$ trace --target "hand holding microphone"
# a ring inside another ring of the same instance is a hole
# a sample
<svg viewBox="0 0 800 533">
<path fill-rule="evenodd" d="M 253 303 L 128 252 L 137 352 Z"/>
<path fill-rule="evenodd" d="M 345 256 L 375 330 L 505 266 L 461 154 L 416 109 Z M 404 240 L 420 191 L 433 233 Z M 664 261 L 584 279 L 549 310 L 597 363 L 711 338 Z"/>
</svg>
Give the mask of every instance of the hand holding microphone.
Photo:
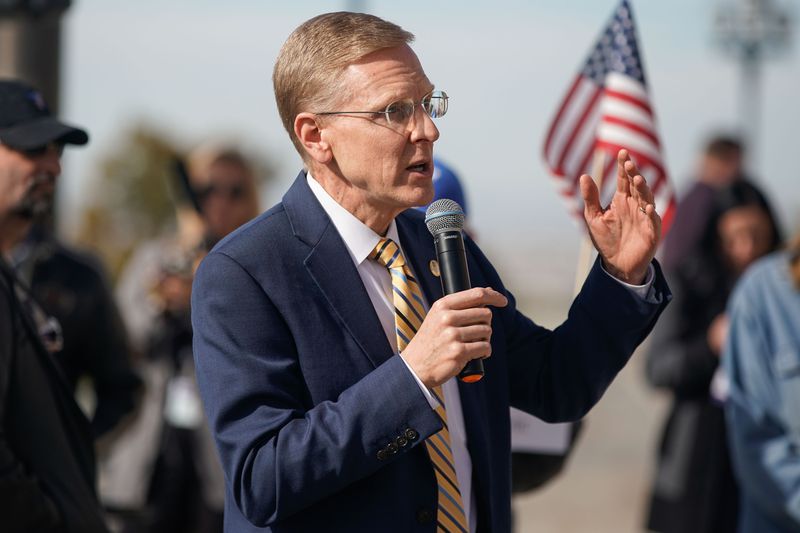
<svg viewBox="0 0 800 533">
<path fill-rule="evenodd" d="M 462 381 L 473 382 L 480 380 L 484 373 L 482 358 L 491 355 L 491 326 L 492 312 L 487 306 L 504 307 L 507 303 L 505 296 L 490 288 L 471 288 L 462 233 L 464 214 L 458 203 L 443 198 L 431 204 L 426 213 L 426 223 L 435 240 L 441 279 L 445 296 L 434 303 L 427 314 L 420 329 L 402 355 L 427 387 L 438 386 L 457 374 Z"/>
</svg>

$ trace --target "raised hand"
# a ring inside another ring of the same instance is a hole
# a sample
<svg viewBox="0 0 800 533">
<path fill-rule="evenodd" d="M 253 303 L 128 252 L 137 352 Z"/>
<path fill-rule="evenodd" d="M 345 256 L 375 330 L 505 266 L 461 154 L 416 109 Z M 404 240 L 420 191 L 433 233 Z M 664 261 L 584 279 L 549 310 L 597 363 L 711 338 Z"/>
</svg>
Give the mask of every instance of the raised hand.
<svg viewBox="0 0 800 533">
<path fill-rule="evenodd" d="M 643 176 L 639 174 L 638 169 L 625 149 L 619 151 L 617 158 L 618 168 L 617 189 L 609 206 L 605 209 L 600 205 L 598 188 L 590 176 L 586 175 L 581 176 L 580 185 L 585 206 L 584 215 L 590 236 L 603 261 L 606 270 L 618 279 L 631 284 L 640 284 L 644 282 L 648 267 L 654 256 L 661 237 L 661 219 L 656 210 L 653 194 Z"/>
</svg>

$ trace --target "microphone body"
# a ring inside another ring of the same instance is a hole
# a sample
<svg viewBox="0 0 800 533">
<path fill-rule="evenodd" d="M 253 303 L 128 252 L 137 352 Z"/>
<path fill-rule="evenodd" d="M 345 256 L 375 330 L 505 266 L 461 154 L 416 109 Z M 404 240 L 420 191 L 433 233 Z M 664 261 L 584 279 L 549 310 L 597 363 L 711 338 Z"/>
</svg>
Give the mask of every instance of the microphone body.
<svg viewBox="0 0 800 533">
<path fill-rule="evenodd" d="M 459 205 L 451 200 L 442 199 L 430 205 L 426 214 L 426 223 L 433 236 L 437 254 L 443 293 L 447 295 L 470 289 L 471 285 L 467 265 L 464 242 L 461 229 L 463 225 L 463 211 Z M 482 359 L 473 359 L 467 363 L 458 376 L 460 380 L 469 383 L 477 382 L 484 376 L 484 368 Z M 439 202 L 448 202 L 443 204 Z"/>
<path fill-rule="evenodd" d="M 447 295 L 470 289 L 471 285 L 466 260 L 464 243 L 461 231 L 457 230 L 445 230 L 435 235 L 435 245 L 437 253 L 441 280 L 444 294 Z"/>
</svg>

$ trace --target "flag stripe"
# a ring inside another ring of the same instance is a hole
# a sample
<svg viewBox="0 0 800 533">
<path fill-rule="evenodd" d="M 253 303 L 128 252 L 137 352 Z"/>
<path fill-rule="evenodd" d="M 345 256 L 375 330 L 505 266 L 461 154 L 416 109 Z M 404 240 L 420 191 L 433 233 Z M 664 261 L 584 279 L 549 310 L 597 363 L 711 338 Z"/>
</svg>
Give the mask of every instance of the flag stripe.
<svg viewBox="0 0 800 533">
<path fill-rule="evenodd" d="M 571 132 L 563 148 L 559 159 L 558 166 L 562 168 L 564 167 L 564 163 L 570 152 L 575 139 L 582 130 L 585 123 L 592 112 L 596 110 L 596 104 L 602 94 L 602 91 L 596 91 L 583 110 L 577 122 Z"/>
<path fill-rule="evenodd" d="M 598 130 L 598 137 L 601 143 L 605 143 L 617 146 L 626 146 L 630 152 L 636 152 L 644 154 L 651 160 L 660 160 L 658 145 L 653 145 L 648 138 L 636 134 L 632 135 L 630 131 L 622 127 L 611 124 L 603 124 Z"/>
<path fill-rule="evenodd" d="M 655 135 L 656 130 L 653 115 L 646 113 L 640 108 L 633 106 L 626 102 L 619 100 L 607 99 L 603 101 L 603 112 L 604 116 L 617 116 L 629 122 L 634 123 L 645 129 L 652 131 Z"/>
<path fill-rule="evenodd" d="M 608 89 L 606 89 L 605 94 L 608 98 L 621 100 L 635 106 L 640 108 L 648 114 L 652 114 L 652 110 L 647 102 L 633 96 L 629 94 L 619 91 Z"/>
<path fill-rule="evenodd" d="M 553 141 L 546 155 L 546 157 L 552 166 L 556 167 L 564 146 L 576 124 L 578 119 L 583 113 L 586 106 L 586 102 L 593 100 L 596 94 L 600 93 L 603 90 L 589 80 L 579 80 L 580 82 L 573 101 L 564 110 L 562 121 L 554 130 L 553 137 Z"/>
<path fill-rule="evenodd" d="M 613 124 L 630 130 L 629 134 L 633 133 L 641 135 L 647 138 L 655 147 L 659 148 L 659 141 L 656 135 L 652 131 L 651 129 L 643 127 L 620 116 L 604 115 L 601 120 L 601 124 Z"/>
<path fill-rule="evenodd" d="M 577 77 L 568 91 L 567 97 L 557 112 L 555 120 L 552 123 L 548 132 L 544 149 L 545 159 L 549 152 L 551 143 L 554 137 L 556 127 L 559 125 L 569 102 L 573 97 L 581 84 L 582 78 Z"/>
</svg>

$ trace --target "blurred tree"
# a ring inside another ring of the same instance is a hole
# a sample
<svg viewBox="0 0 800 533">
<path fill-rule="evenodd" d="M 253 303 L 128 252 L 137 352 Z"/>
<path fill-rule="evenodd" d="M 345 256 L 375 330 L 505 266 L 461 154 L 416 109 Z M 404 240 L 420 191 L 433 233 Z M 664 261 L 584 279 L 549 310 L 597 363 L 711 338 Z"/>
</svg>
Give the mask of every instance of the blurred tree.
<svg viewBox="0 0 800 533">
<path fill-rule="evenodd" d="M 148 126 L 140 125 L 129 132 L 116 150 L 100 162 L 99 176 L 91 189 L 79 231 L 78 241 L 96 250 L 103 258 L 115 279 L 132 251 L 140 242 L 154 237 L 173 225 L 175 217 L 170 183 L 176 179 L 172 175 L 174 161 L 178 154 L 176 147 L 167 137 Z"/>
<path fill-rule="evenodd" d="M 102 257 L 115 281 L 131 254 L 140 243 L 174 230 L 176 221 L 176 208 L 186 203 L 187 199 L 176 170 L 176 160 L 183 157 L 183 151 L 164 134 L 152 126 L 140 124 L 129 131 L 113 153 L 101 160 L 98 178 L 90 189 L 90 196 L 79 226 L 78 242 L 93 249 Z M 274 174 L 266 161 L 250 158 L 256 170 L 258 183 L 262 184 Z"/>
</svg>

